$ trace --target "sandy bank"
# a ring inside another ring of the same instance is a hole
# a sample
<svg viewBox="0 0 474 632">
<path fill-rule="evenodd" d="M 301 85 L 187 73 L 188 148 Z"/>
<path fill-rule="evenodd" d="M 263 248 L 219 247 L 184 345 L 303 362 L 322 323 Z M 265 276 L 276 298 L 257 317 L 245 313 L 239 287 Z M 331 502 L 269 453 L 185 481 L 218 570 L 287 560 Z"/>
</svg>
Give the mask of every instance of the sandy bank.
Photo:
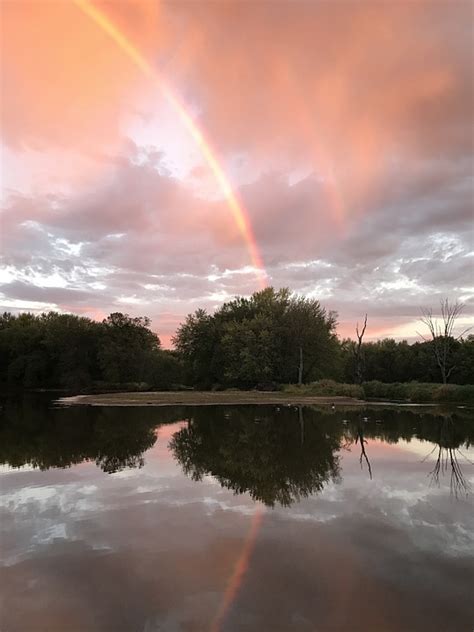
<svg viewBox="0 0 474 632">
<path fill-rule="evenodd" d="M 352 405 L 356 406 L 367 405 L 364 401 L 348 397 L 322 397 L 288 394 L 280 392 L 242 391 L 203 392 L 198 391 L 182 391 L 178 392 L 154 392 L 116 393 L 85 395 L 61 398 L 58 403 L 64 405 L 120 406 L 155 406 L 178 405 L 222 405 L 245 404 L 319 404 Z"/>
</svg>

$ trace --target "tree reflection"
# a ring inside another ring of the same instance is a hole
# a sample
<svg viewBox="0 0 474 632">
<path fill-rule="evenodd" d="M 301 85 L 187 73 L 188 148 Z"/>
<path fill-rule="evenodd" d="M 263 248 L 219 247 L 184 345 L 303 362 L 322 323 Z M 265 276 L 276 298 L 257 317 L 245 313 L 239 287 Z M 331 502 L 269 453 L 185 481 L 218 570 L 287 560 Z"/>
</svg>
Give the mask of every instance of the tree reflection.
<svg viewBox="0 0 474 632">
<path fill-rule="evenodd" d="M 86 461 L 92 461 L 106 473 L 113 473 L 128 468 L 138 468 L 144 465 L 144 453 L 156 443 L 155 427 L 161 422 L 174 416 L 161 410 L 87 407 L 77 407 L 65 409 L 56 409 L 40 405 L 34 400 L 25 400 L 19 404 L 7 403 L 0 419 L 0 462 L 15 467 L 27 465 L 43 470 L 54 468 L 64 468 Z"/>
<path fill-rule="evenodd" d="M 360 449 L 361 450 L 359 462 L 360 461 L 361 470 L 363 467 L 363 459 L 365 459 L 368 469 L 370 479 L 372 480 L 372 471 L 370 462 L 366 452 L 365 445 L 367 444 L 367 440 L 364 436 L 364 419 L 360 418 L 357 425 L 357 430 L 355 440 L 355 444 L 359 443 Z"/>
<path fill-rule="evenodd" d="M 365 418 L 360 415 L 355 420 L 350 423 L 346 420 L 343 421 L 344 424 L 349 424 L 343 433 L 342 446 L 346 451 L 351 451 L 351 446 L 359 444 L 360 448 L 360 453 L 359 462 L 362 471 L 363 469 L 363 461 L 365 460 L 370 478 L 372 481 L 372 468 L 366 449 L 368 441 L 365 437 L 365 432 L 364 425 L 368 418 Z"/>
<path fill-rule="evenodd" d="M 272 507 L 277 503 L 286 506 L 302 498 L 319 491 L 331 480 L 337 480 L 339 476 L 340 429 L 329 419 L 320 418 L 314 411 L 291 407 L 276 409 L 252 407 L 229 408 L 224 411 L 219 407 L 209 409 L 195 410 L 192 423 L 175 434 L 170 443 L 170 448 L 186 474 L 194 480 L 200 480 L 206 475 L 213 475 L 221 485 L 238 493 L 248 492 L 252 498 Z"/>
<path fill-rule="evenodd" d="M 465 461 L 470 464 L 473 464 L 462 452 L 459 447 L 462 443 L 462 439 L 457 432 L 456 425 L 451 416 L 447 416 L 438 422 L 438 441 L 429 454 L 425 457 L 424 461 L 434 453 L 436 453 L 435 464 L 430 473 L 431 482 L 440 487 L 440 478 L 450 472 L 450 488 L 451 492 L 456 498 L 462 494 L 467 495 L 471 490 L 471 486 L 462 469 L 461 461 Z"/>
<path fill-rule="evenodd" d="M 359 463 L 363 469 L 365 465 L 371 480 L 374 473 L 367 449 L 369 438 L 391 443 L 415 439 L 438 444 L 438 426 L 445 417 L 425 413 L 394 409 L 358 411 L 354 409 L 334 412 L 310 407 L 245 407 L 197 407 L 191 411 L 189 424 L 174 435 L 169 447 L 186 474 L 198 482 L 206 475 L 212 475 L 221 485 L 238 493 L 249 493 L 252 498 L 273 507 L 277 502 L 286 507 L 302 498 L 321 491 L 328 482 L 340 479 L 339 450 L 355 445 L 360 448 Z M 465 482 L 457 456 L 460 452 L 453 449 L 464 443 L 468 448 L 474 437 L 471 418 L 457 415 L 453 417 L 454 436 L 449 461 L 453 467 L 453 481 L 458 487 Z"/>
<path fill-rule="evenodd" d="M 6 404 L 0 412 L 0 462 L 15 467 L 29 465 L 40 469 L 63 468 L 86 461 L 95 462 L 104 472 L 112 473 L 128 468 L 138 468 L 144 465 L 147 451 L 156 443 L 156 426 L 188 418 L 188 425 L 173 435 L 170 448 L 186 474 L 198 481 L 208 474 L 236 493 L 249 493 L 251 497 L 270 506 L 278 504 L 285 506 L 322 490 L 331 481 L 340 480 L 340 450 L 358 445 L 360 465 L 371 479 L 375 473 L 368 449 L 368 440 L 373 439 L 391 444 L 414 439 L 431 443 L 433 450 L 426 458 L 436 458 L 430 474 L 431 482 L 439 485 L 443 476 L 450 472 L 451 490 L 455 496 L 470 491 L 469 481 L 463 470 L 467 458 L 462 451 L 474 443 L 474 424 L 469 410 L 434 415 L 425 412 L 396 409 L 335 409 L 295 406 L 213 406 L 147 408 L 79 407 L 55 409 L 27 399 L 19 405 Z"/>
</svg>

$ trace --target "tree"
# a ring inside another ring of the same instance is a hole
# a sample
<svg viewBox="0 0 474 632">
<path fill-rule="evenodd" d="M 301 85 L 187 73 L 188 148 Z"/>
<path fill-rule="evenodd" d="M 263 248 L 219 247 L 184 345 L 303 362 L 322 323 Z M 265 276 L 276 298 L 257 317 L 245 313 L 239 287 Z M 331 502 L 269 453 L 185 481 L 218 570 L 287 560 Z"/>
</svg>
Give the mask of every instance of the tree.
<svg viewBox="0 0 474 632">
<path fill-rule="evenodd" d="M 51 312 L 38 315 L 26 313 L 16 316 L 6 313 L 0 316 L 0 384 L 9 388 L 62 388 L 78 390 L 88 389 L 98 382 L 119 383 L 144 382 L 153 387 L 166 388 L 181 382 L 181 364 L 175 355 L 161 350 L 158 336 L 149 329 L 150 321 L 145 317 L 133 318 L 121 313 L 113 313 L 101 323 L 75 315 Z"/>
<path fill-rule="evenodd" d="M 332 311 L 327 312 L 317 300 L 295 295 L 290 301 L 285 316 L 283 336 L 285 361 L 284 359 L 282 365 L 287 373 L 281 381 L 293 384 L 296 380 L 299 385 L 309 381 L 326 377 L 334 377 L 339 345 L 335 333 L 337 322 L 337 313 Z"/>
<path fill-rule="evenodd" d="M 103 332 L 98 353 L 98 360 L 104 377 L 107 382 L 116 383 L 139 382 L 144 381 L 146 374 L 148 354 L 156 352 L 160 349 L 160 339 L 149 328 L 150 322 L 147 317 L 133 317 L 118 312 L 110 314 L 108 318 L 103 321 Z"/>
<path fill-rule="evenodd" d="M 218 359 L 220 355 L 219 347 L 221 340 L 220 323 L 203 309 L 198 309 L 193 314 L 189 314 L 184 322 L 178 329 L 173 341 L 177 353 L 184 365 L 185 374 L 187 381 L 202 388 L 208 388 L 222 379 L 223 367 L 219 365 Z"/>
<path fill-rule="evenodd" d="M 454 353 L 457 344 L 469 330 L 469 328 L 465 330 L 458 336 L 454 338 L 454 330 L 456 323 L 462 312 L 464 305 L 456 301 L 453 305 L 448 298 L 441 300 L 440 304 L 441 310 L 441 319 L 436 318 L 431 308 L 426 309 L 422 308 L 422 316 L 421 321 L 428 329 L 432 344 L 432 349 L 438 366 L 440 371 L 443 384 L 447 383 L 451 375 L 456 368 Z M 420 335 L 425 341 L 427 340 L 421 333 Z"/>
<path fill-rule="evenodd" d="M 367 324 L 367 313 L 364 320 L 364 324 L 361 332 L 359 332 L 359 327 L 358 322 L 356 326 L 357 343 L 355 342 L 352 343 L 352 352 L 354 357 L 355 363 L 355 380 L 357 384 L 362 384 L 364 377 L 364 354 L 362 346 L 363 337 L 365 333 Z"/>
<path fill-rule="evenodd" d="M 219 384 L 249 388 L 260 384 L 301 382 L 333 376 L 334 359 L 338 357 L 338 343 L 335 332 L 336 324 L 336 314 L 325 310 L 318 301 L 304 297 L 292 296 L 288 288 L 277 290 L 271 287 L 255 293 L 249 298 L 239 297 L 225 304 L 212 315 L 200 310 L 187 317 L 186 321 L 178 330 L 174 340 L 178 354 L 185 364 L 191 383 L 206 387 Z"/>
</svg>

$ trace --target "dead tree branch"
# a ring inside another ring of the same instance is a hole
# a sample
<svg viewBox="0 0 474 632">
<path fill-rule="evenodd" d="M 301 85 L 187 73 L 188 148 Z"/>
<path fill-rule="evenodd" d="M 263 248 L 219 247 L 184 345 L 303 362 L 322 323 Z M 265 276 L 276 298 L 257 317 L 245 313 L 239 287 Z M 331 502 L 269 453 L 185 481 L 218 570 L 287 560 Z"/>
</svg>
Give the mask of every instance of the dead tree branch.
<svg viewBox="0 0 474 632">
<path fill-rule="evenodd" d="M 422 316 L 420 320 L 428 328 L 429 334 L 429 338 L 419 334 L 426 342 L 431 341 L 435 358 L 440 371 L 443 384 L 447 384 L 450 377 L 456 367 L 453 356 L 453 350 L 455 343 L 461 339 L 470 329 L 470 327 L 457 336 L 453 336 L 456 323 L 462 312 L 464 305 L 457 301 L 452 304 L 448 298 L 441 300 L 441 318 L 438 319 L 434 314 L 432 309 L 421 308 Z"/>
<path fill-rule="evenodd" d="M 352 350 L 355 362 L 355 380 L 357 384 L 362 384 L 364 376 L 364 357 L 362 348 L 363 338 L 366 330 L 367 324 L 367 313 L 365 316 L 363 327 L 361 331 L 359 331 L 359 325 L 357 322 L 356 329 L 357 343 L 353 342 L 352 345 Z"/>
</svg>

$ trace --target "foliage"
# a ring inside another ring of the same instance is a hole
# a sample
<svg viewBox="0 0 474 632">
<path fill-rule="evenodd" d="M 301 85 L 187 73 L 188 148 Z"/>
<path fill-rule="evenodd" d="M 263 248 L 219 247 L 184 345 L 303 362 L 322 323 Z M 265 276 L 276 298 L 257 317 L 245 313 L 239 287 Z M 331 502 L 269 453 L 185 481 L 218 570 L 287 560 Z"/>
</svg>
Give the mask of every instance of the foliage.
<svg viewBox="0 0 474 632">
<path fill-rule="evenodd" d="M 368 398 L 410 401 L 415 403 L 456 402 L 474 402 L 474 385 L 449 385 L 413 382 L 409 383 L 384 383 L 377 381 L 372 381 L 363 383 L 364 394 Z"/>
<path fill-rule="evenodd" d="M 452 374 L 456 369 L 456 349 L 458 341 L 465 335 L 470 328 L 466 330 L 456 337 L 454 335 L 454 329 L 457 321 L 463 311 L 464 305 L 458 302 L 452 303 L 446 298 L 441 301 L 440 307 L 441 317 L 440 322 L 434 315 L 432 309 L 426 309 L 422 310 L 423 317 L 421 321 L 428 329 L 430 334 L 434 356 L 438 367 L 440 371 L 443 384 L 447 383 Z"/>
<path fill-rule="evenodd" d="M 294 383 L 298 380 L 299 357 L 302 352 L 304 360 L 303 381 L 309 381 L 321 377 L 331 377 L 336 370 L 336 359 L 338 355 L 338 343 L 335 333 L 336 315 L 325 310 L 318 301 L 291 295 L 287 288 L 277 291 L 272 288 L 267 288 L 247 298 L 239 297 L 225 304 L 211 316 L 201 309 L 188 316 L 185 323 L 179 328 L 174 340 L 178 354 L 183 359 L 190 382 L 200 387 L 210 388 L 216 383 L 223 387 L 236 386 L 243 388 L 254 387 L 262 383 Z"/>
<path fill-rule="evenodd" d="M 275 390 L 282 384 L 290 385 L 301 384 L 304 388 L 299 391 L 315 395 L 343 395 L 361 398 L 360 388 L 328 381 L 351 383 L 363 380 L 371 385 L 363 388 L 369 397 L 419 401 L 471 401 L 470 389 L 459 390 L 434 386 L 440 380 L 439 341 L 435 339 L 412 344 L 387 338 L 374 342 L 362 342 L 366 321 L 356 343 L 348 339 L 339 341 L 336 336 L 336 313 L 327 310 L 316 300 L 294 295 L 287 289 L 267 288 L 248 297 L 238 297 L 226 303 L 211 315 L 201 309 L 189 315 L 177 331 L 174 351 L 162 351 L 158 336 L 150 330 L 150 319 L 115 312 L 101 322 L 69 314 L 47 313 L 35 315 L 29 313 L 0 315 L 0 387 L 11 389 L 58 388 L 77 391 L 94 390 L 132 390 L 194 388 L 219 390 L 229 388 Z M 453 384 L 474 385 L 474 335 L 443 340 L 446 351 L 445 375 Z M 373 382 L 394 386 L 385 388 Z"/>
<path fill-rule="evenodd" d="M 405 341 L 398 342 L 393 339 L 385 339 L 374 342 L 363 343 L 365 381 L 378 381 L 387 383 L 416 381 L 425 383 L 438 382 L 440 374 L 433 348 L 433 341 L 419 342 L 410 345 Z M 459 384 L 474 384 L 474 336 L 470 335 L 465 339 L 455 340 L 452 347 L 453 359 L 455 366 L 451 375 L 451 382 Z M 353 381 L 355 373 L 354 358 L 351 349 L 351 341 L 343 340 L 340 347 L 341 367 L 342 380 Z"/>
<path fill-rule="evenodd" d="M 325 379 L 302 386 L 292 385 L 286 385 L 283 390 L 287 393 L 314 396 L 336 396 L 349 397 L 357 399 L 364 399 L 364 391 L 361 386 L 354 384 L 350 384 L 340 383 L 333 380 Z"/>
<path fill-rule="evenodd" d="M 7 313 L 0 317 L 0 383 L 9 388 L 58 388 L 80 390 L 93 388 L 99 386 L 106 390 L 116 385 L 137 390 L 150 387 L 165 389 L 183 380 L 180 362 L 172 352 L 161 350 L 158 336 L 149 329 L 150 321 L 146 318 L 132 318 L 125 314 L 115 313 L 100 323 L 79 316 L 50 312 L 41 315 L 23 314 L 16 316 Z"/>
<path fill-rule="evenodd" d="M 321 380 L 303 386 L 287 385 L 283 387 L 284 392 L 297 395 L 329 397 L 333 396 L 350 397 L 358 399 L 375 399 L 395 401 L 409 401 L 415 403 L 447 403 L 451 402 L 462 403 L 474 402 L 474 385 L 445 385 L 441 384 L 413 382 L 407 383 L 385 383 L 377 380 L 365 382 L 361 385 L 341 383 L 330 380 Z"/>
</svg>

